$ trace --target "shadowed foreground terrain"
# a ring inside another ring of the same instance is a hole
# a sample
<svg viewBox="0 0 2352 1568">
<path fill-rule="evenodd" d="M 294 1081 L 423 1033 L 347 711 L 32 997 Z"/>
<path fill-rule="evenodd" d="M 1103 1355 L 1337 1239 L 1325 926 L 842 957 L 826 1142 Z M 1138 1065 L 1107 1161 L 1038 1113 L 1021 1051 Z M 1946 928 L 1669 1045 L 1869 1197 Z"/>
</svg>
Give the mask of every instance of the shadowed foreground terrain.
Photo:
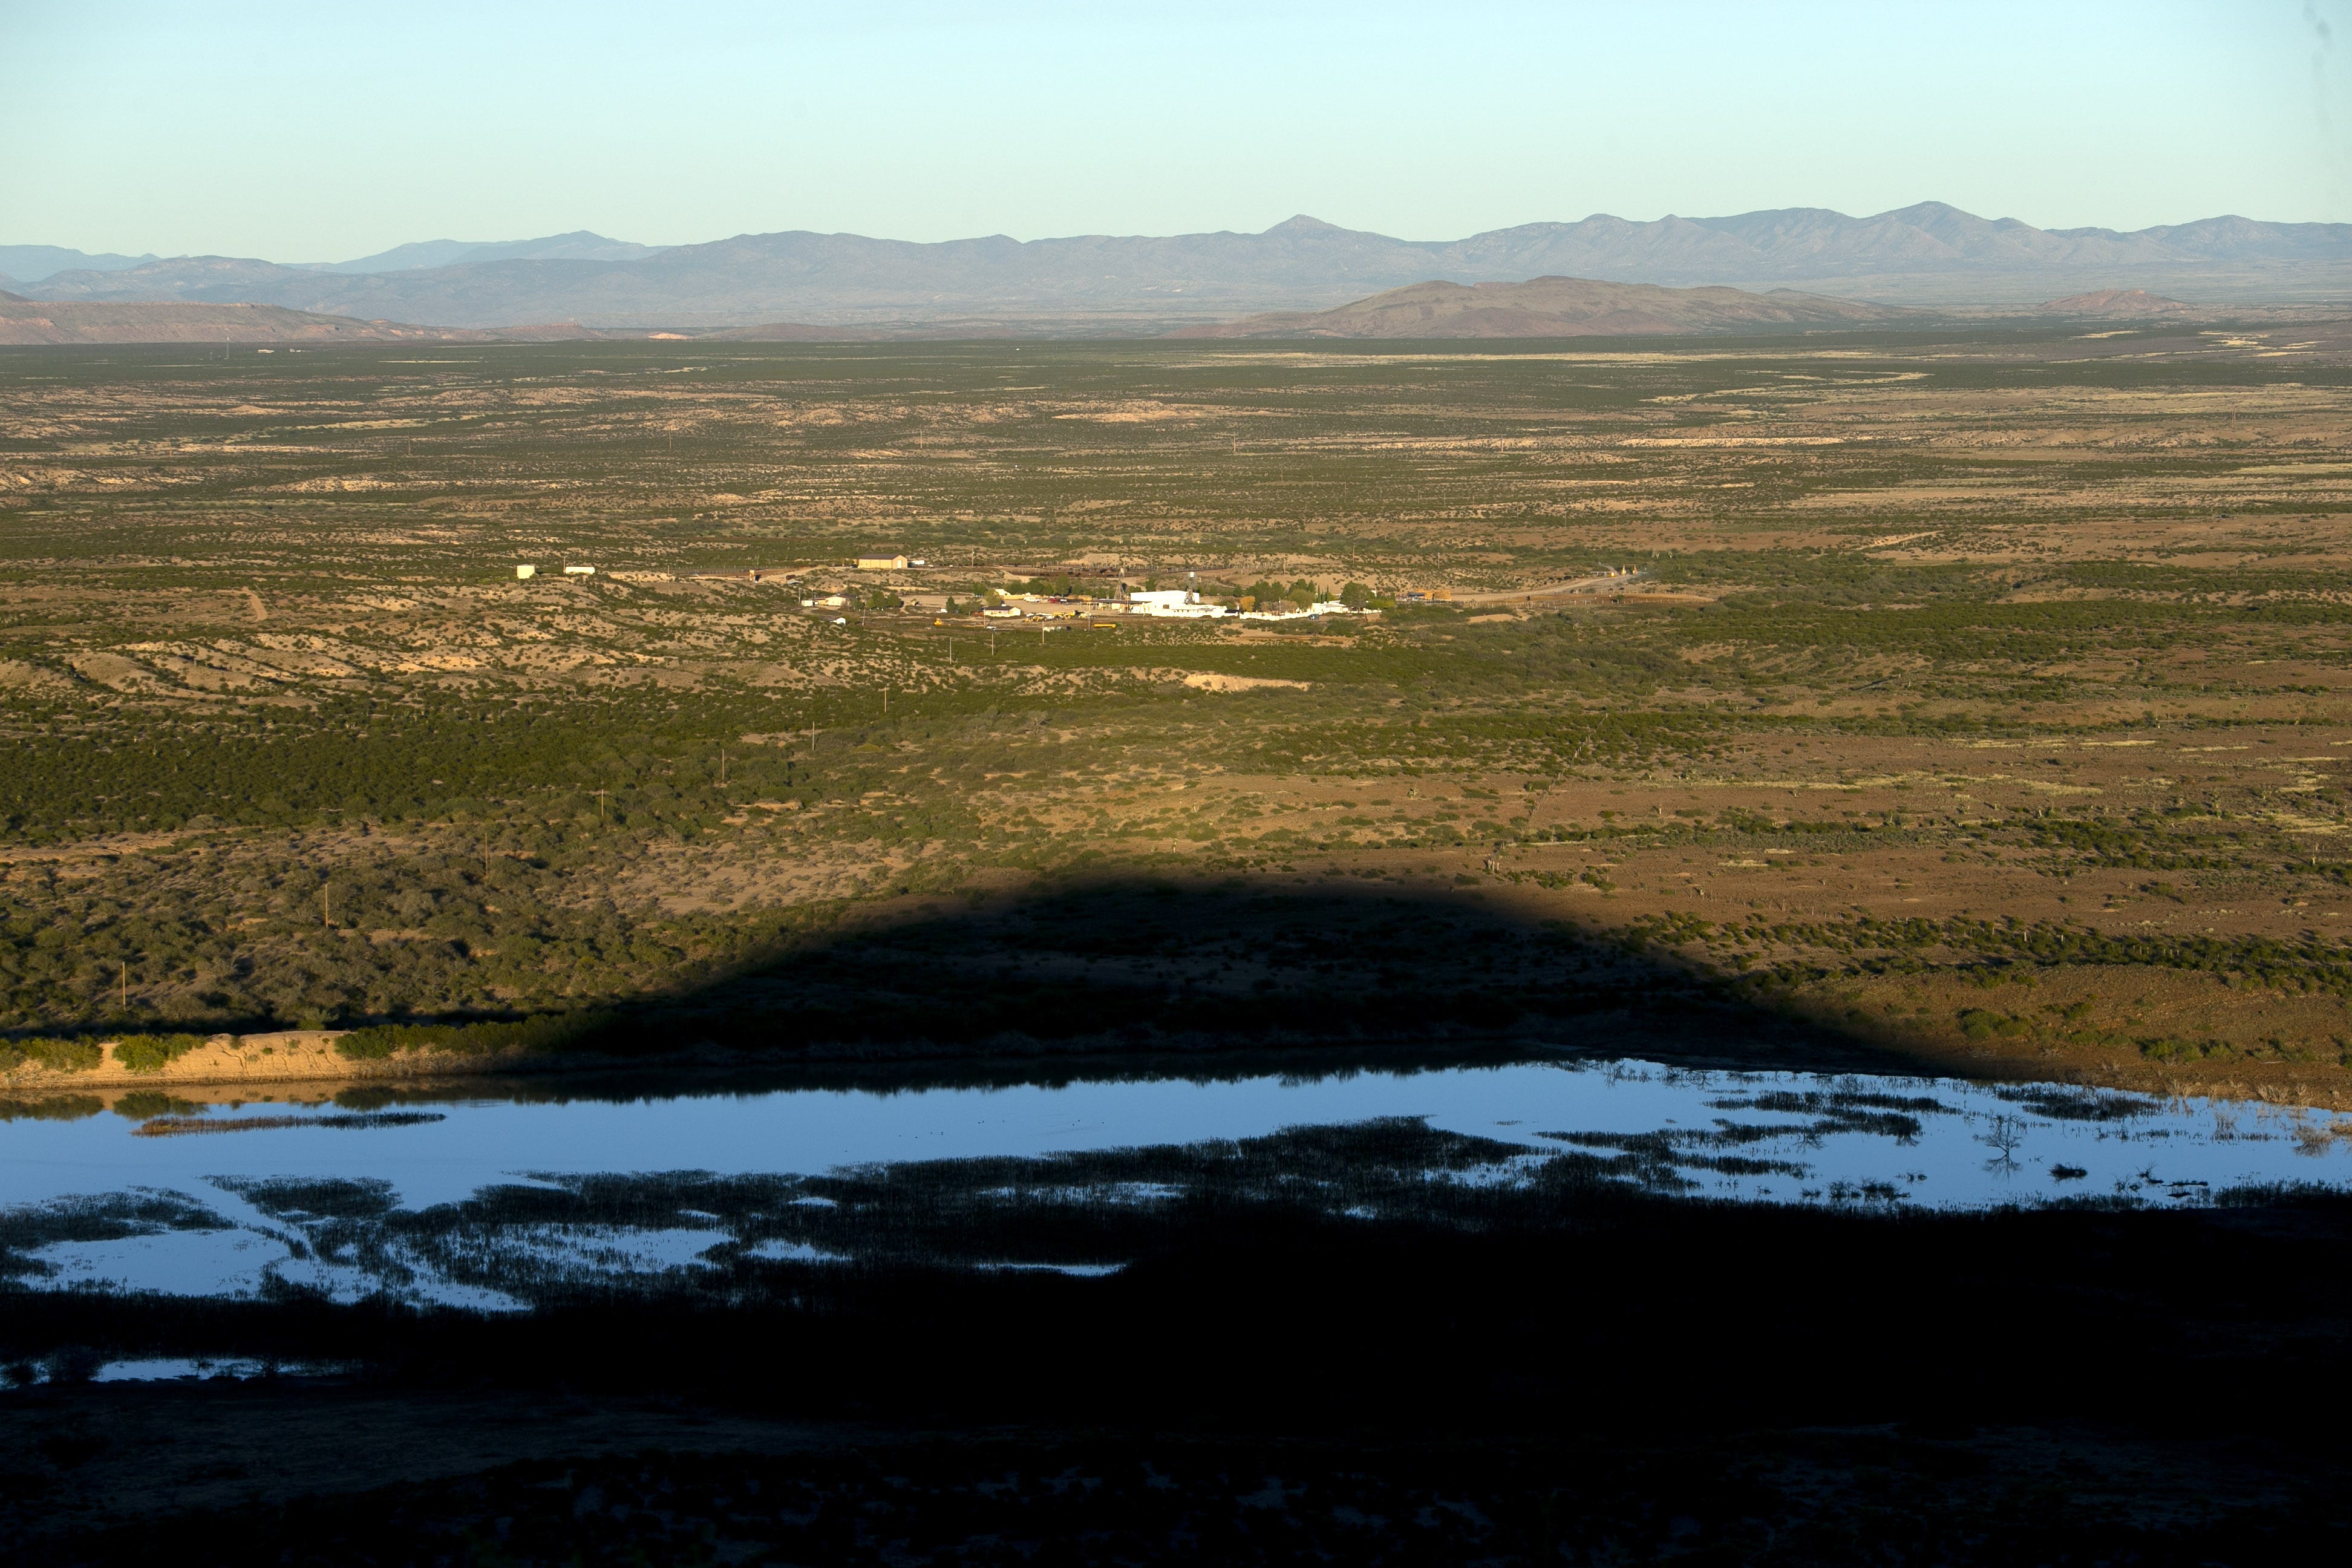
<svg viewBox="0 0 2352 1568">
<path fill-rule="evenodd" d="M 229 1184 L 327 1259 L 436 1267 L 519 1308 L 488 1313 L 273 1286 L 244 1300 L 12 1290 L 0 1326 L 0 1365 L 25 1386 L 0 1394 L 0 1535 L 25 1562 L 377 1562 L 880 1561 L 1284 1561 L 1308 1548 L 1378 1562 L 2004 1562 L 2090 1552 L 2177 1563 L 2342 1546 L 2342 1436 L 2311 1420 L 2314 1396 L 2352 1372 L 2346 1271 L 2352 1207 L 2341 1193 L 2242 1189 L 2169 1211 L 2105 1194 L 2036 1210 L 1909 1211 L 1890 1193 L 1808 1207 L 1710 1202 L 1691 1176 L 1765 1167 L 1740 1123 L 1780 1117 L 1907 1141 L 1924 1087 L 1852 1077 L 1822 1095 L 1751 1094 L 1703 1155 L 1654 1135 L 1559 1135 L 1552 1156 L 1401 1118 L 1197 1144 L 855 1167 L 811 1176 L 677 1173 L 522 1179 L 411 1211 L 381 1182 L 299 1177 Z M 150 1192 L 8 1217 L 0 1244 L 11 1270 L 39 1243 L 219 1223 Z M 550 1258 L 539 1238 L 617 1233 L 697 1235 L 697 1265 L 619 1270 Z M 154 1356 L 267 1363 L 283 1374 L 184 1386 L 76 1384 L 100 1363 Z M 939 1068 L 833 1063 L 819 1081 L 918 1085 Z M 2063 1113 L 2098 1120 L 2118 1097 L 2068 1090 Z M 378 1091 L 352 1105 L 428 1107 L 432 1095 Z"/>
<path fill-rule="evenodd" d="M 0 1402 L 12 1459 L 6 1528 L 26 1561 L 128 1561 L 160 1546 L 205 1563 L 286 1546 L 295 1561 L 464 1562 L 496 1535 L 520 1562 L 604 1561 L 719 1546 L 749 1562 L 876 1561 L 891 1543 L 918 1561 L 1014 1562 L 1007 1541 L 1056 1538 L 1068 1561 L 1279 1560 L 1306 1539 L 1381 1561 L 1605 1562 L 1675 1550 L 1727 1561 L 1995 1562 L 2127 1543 L 2147 1562 L 2341 1543 L 2340 1436 L 2308 1423 L 2312 1396 L 2346 1373 L 2342 1201 L 2269 1197 L 2195 1212 L 1914 1215 L 1739 1209 L 1622 1192 L 1569 1171 L 1525 1195 L 1460 1196 L 1370 1223 L 1325 1210 L 1313 1189 L 1345 1168 L 1349 1197 L 1472 1152 L 1400 1131 L 1369 1129 L 1255 1149 L 1171 1215 L 1084 1214 L 1136 1260 L 1106 1279 L 908 1262 L 851 1266 L 740 1259 L 719 1296 L 677 1285 L 579 1296 L 507 1319 L 286 1301 L 217 1304 L 20 1297 L 8 1327 L 21 1347 L 69 1337 L 89 1356 L 131 1347 L 344 1359 L 357 1369 L 338 1381 L 176 1388 L 39 1386 Z M 1031 1253 L 1067 1223 L 990 1193 L 1072 1173 L 1006 1169 L 915 1171 L 832 1188 L 844 1209 L 882 1205 L 918 1228 L 1013 1230 Z M 489 1200 L 591 1213 L 762 1201 L 722 1184 L 673 1183 Z"/>
</svg>

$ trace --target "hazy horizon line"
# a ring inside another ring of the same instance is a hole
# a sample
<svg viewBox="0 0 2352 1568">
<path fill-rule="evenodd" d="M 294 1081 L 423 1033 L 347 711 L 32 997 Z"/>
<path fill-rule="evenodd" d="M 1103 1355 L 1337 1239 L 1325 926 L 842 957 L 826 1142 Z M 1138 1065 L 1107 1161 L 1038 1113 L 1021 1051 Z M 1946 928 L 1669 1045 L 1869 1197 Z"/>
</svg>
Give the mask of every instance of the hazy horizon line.
<svg viewBox="0 0 2352 1568">
<path fill-rule="evenodd" d="M 2274 226 L 2352 228 L 2352 224 L 2332 220 L 2254 218 L 2234 209 L 2126 229 L 2100 224 L 2042 225 L 2005 216 L 1990 216 L 1930 196 L 1866 214 L 1814 205 L 1764 206 L 1715 214 L 1664 212 L 1654 217 L 1637 218 L 1600 209 L 1576 218 L 1532 218 L 1450 236 L 1417 237 L 1326 220 L 1303 210 L 1258 228 L 1189 228 L 1159 232 L 1088 229 L 1023 237 L 998 230 L 932 239 L 909 239 L 854 229 L 805 227 L 745 228 L 699 240 L 636 240 L 585 226 L 526 236 L 463 239 L 447 235 L 402 240 L 350 257 L 279 261 L 260 253 L 223 250 L 95 250 L 43 239 L 0 240 L 0 248 L 43 247 L 93 256 L 136 256 L 157 260 L 234 259 L 260 260 L 285 267 L 335 266 L 383 255 L 409 245 L 450 244 L 478 246 L 526 243 L 576 234 L 663 251 L 791 233 L 873 239 L 887 243 L 930 246 L 1002 239 L 1024 245 L 1085 239 L 1148 239 L 1223 235 L 1258 237 L 1302 219 L 1349 233 L 1370 234 L 1407 245 L 1444 245 L 1487 235 L 1552 225 L 1572 226 L 1603 218 L 1642 226 L 1680 219 L 1695 223 L 1770 213 L 1823 213 L 1854 221 L 1869 221 L 1926 206 L 1942 206 L 1988 223 L 2018 223 L 2044 233 L 2100 232 L 2127 235 L 2230 218 Z"/>
</svg>

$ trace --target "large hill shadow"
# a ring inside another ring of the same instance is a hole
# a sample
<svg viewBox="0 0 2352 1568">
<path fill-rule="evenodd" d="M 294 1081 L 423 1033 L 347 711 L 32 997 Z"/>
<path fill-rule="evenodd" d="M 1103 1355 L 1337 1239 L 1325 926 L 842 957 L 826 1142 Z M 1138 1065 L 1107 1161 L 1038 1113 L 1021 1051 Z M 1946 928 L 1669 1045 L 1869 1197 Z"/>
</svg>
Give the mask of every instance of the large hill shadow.
<svg viewBox="0 0 2352 1568">
<path fill-rule="evenodd" d="M 1444 1058 L 1537 1045 L 1559 1050 L 1725 1068 L 1918 1071 L 1922 1060 L 1890 1040 L 1800 1016 L 1761 987 L 1696 966 L 1638 933 L 1600 932 L 1530 913 L 1484 889 L 1358 882 L 1102 876 L 1013 894 L 903 900 L 800 946 L 766 954 L 715 980 L 627 1005 L 583 1043 L 609 1058 L 715 1052 L 740 1061 L 968 1076 L 1004 1071 L 1207 1069 L 1223 1057 L 1276 1057 L 1303 1068 L 1404 1056 Z"/>
</svg>

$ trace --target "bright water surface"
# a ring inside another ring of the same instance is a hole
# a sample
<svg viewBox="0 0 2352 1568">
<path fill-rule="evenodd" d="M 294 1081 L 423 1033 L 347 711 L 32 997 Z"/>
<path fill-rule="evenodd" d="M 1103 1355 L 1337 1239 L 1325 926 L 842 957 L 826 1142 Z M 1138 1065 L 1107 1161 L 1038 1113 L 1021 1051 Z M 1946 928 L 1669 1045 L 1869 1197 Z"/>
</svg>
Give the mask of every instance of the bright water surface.
<svg viewBox="0 0 2352 1568">
<path fill-rule="evenodd" d="M 1767 1203 L 1894 1203 L 1963 1209 L 2118 1194 L 2152 1205 L 2199 1204 L 2232 1186 L 2280 1183 L 2352 1184 L 2352 1117 L 2192 1100 L 2166 1101 L 2048 1086 L 1990 1086 L 1947 1079 L 1683 1070 L 1646 1062 L 1551 1061 L 1201 1082 L 1184 1079 L 887 1091 L 802 1089 L 560 1102 L 464 1100 L 426 1108 L 430 1115 L 148 1137 L 121 1116 L 0 1123 L 0 1206 L 21 1215 L 70 1201 L 142 1190 L 183 1194 L 226 1223 L 99 1241 L 56 1241 L 24 1253 L 47 1271 L 16 1276 L 28 1288 L 106 1287 L 192 1294 L 247 1294 L 272 1278 L 352 1298 L 375 1288 L 305 1255 L 295 1229 L 246 1203 L 234 1189 L 255 1178 L 380 1178 L 409 1210 L 452 1203 L 493 1185 L 599 1173 L 822 1173 L 840 1167 L 985 1156 L 1026 1156 L 1257 1137 L 1288 1128 L 1400 1117 L 1526 1149 L 1518 1166 L 1578 1147 L 1541 1134 L 1665 1134 L 1692 1159 L 1729 1153 L 1794 1168 L 1755 1175 L 1686 1167 L 1693 1194 Z M 673 1227 L 603 1233 L 582 1257 L 622 1273 L 688 1268 L 721 1234 Z M 1908 1102 L 1918 1131 L 1822 1131 L 1820 1116 L 1758 1099 L 1791 1093 L 1887 1097 Z M 214 1123 L 288 1118 L 283 1104 L 207 1110 Z M 454 1285 L 422 1295 L 491 1310 L 518 1304 Z M 517 1236 L 523 1247 L 584 1247 L 579 1237 Z M 1769 1131 L 1724 1142 L 1726 1126 Z"/>
</svg>

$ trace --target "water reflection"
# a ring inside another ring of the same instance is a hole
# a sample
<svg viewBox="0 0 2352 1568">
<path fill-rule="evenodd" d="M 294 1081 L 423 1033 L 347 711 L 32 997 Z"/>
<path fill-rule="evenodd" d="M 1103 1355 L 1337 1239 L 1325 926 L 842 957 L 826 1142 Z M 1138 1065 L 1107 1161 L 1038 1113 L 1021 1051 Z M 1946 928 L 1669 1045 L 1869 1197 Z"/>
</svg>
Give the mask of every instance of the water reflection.
<svg viewBox="0 0 2352 1568">
<path fill-rule="evenodd" d="M 0 1273 L 17 1287 L 238 1295 L 307 1290 L 346 1300 L 382 1294 L 488 1310 L 524 1310 L 558 1287 L 698 1279 L 879 1256 L 1092 1276 L 1115 1271 L 1149 1233 L 1135 1227 L 1209 1186 L 1241 1183 L 1257 1201 L 1315 1201 L 1335 1216 L 1460 1215 L 1477 1192 L 1544 1195 L 1573 1178 L 1743 1203 L 1980 1207 L 2094 1198 L 2140 1205 L 2201 1204 L 2233 1187 L 2352 1181 L 2352 1123 L 2325 1112 L 2148 1098 L 2056 1085 L 1991 1086 L 1941 1079 L 1686 1070 L 1645 1062 L 1542 1060 L 1425 1069 L 877 1090 L 809 1088 L 555 1101 L 476 1099 L 416 1111 L 163 1105 L 147 1118 L 17 1116 L 0 1133 Z"/>
</svg>

